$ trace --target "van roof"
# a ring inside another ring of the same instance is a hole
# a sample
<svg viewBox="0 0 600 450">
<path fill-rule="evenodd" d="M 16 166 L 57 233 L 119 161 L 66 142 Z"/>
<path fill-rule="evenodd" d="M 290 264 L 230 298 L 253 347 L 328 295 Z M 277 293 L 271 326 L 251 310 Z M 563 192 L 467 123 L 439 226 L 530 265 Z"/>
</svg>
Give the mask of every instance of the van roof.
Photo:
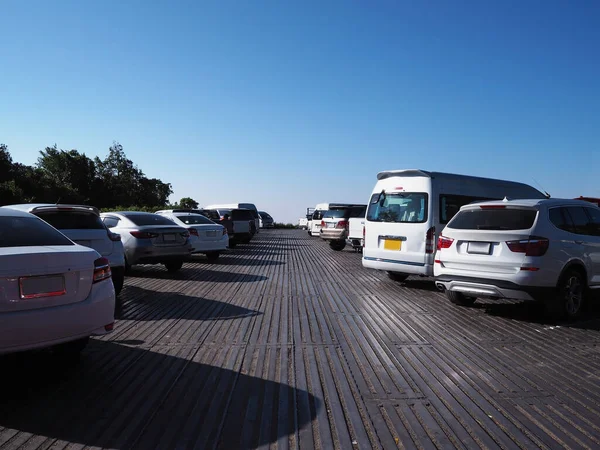
<svg viewBox="0 0 600 450">
<path fill-rule="evenodd" d="M 594 205 L 585 202 L 581 200 L 552 198 L 548 199 L 524 199 L 504 200 L 482 201 L 471 203 L 462 207 L 466 209 L 480 206 L 495 205 L 518 206 L 521 207 L 535 207 L 544 206 L 548 207 L 559 206 L 583 206 L 594 207 Z"/>
<path fill-rule="evenodd" d="M 419 169 L 403 169 L 401 170 L 391 170 L 379 172 L 376 179 L 381 180 L 394 177 L 417 177 L 438 178 L 442 178 L 450 180 L 453 179 L 458 180 L 471 179 L 501 182 L 507 182 L 530 187 L 535 190 L 535 188 L 523 183 L 506 180 L 495 179 L 459 174 L 445 173 L 443 172 L 427 171 Z"/>
</svg>

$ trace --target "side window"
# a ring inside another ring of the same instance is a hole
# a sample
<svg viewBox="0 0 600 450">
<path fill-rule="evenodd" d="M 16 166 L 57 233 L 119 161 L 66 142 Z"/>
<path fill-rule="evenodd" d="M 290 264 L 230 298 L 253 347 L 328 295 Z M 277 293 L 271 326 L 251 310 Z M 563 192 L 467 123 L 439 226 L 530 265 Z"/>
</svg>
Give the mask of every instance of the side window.
<svg viewBox="0 0 600 450">
<path fill-rule="evenodd" d="M 585 208 L 586 213 L 587 213 L 590 220 L 588 226 L 588 234 L 594 236 L 600 236 L 600 210 L 593 208 Z"/>
<path fill-rule="evenodd" d="M 564 209 L 567 214 L 571 219 L 572 225 L 570 232 L 583 235 L 588 234 L 588 226 L 589 220 L 587 215 L 583 207 L 565 207 Z"/>
<path fill-rule="evenodd" d="M 447 224 L 454 216 L 458 212 L 462 206 L 469 204 L 475 201 L 492 200 L 488 198 L 468 196 L 446 194 L 442 194 L 439 196 L 440 214 L 440 224 Z"/>
<path fill-rule="evenodd" d="M 553 208 L 549 210 L 549 218 L 552 223 L 559 229 L 564 231 L 573 232 L 573 225 L 569 216 L 565 213 L 564 208 L 556 207 L 558 208 Z"/>
<path fill-rule="evenodd" d="M 119 219 L 114 217 L 104 217 L 103 220 L 104 224 L 108 227 L 106 228 L 113 228 L 117 226 L 119 222 Z"/>
</svg>

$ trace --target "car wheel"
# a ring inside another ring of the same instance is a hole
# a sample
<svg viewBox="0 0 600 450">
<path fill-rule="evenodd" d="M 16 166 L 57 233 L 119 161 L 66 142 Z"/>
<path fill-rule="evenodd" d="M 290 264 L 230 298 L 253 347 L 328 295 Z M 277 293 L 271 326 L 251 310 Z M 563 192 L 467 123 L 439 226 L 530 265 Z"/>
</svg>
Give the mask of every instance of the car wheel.
<svg viewBox="0 0 600 450">
<path fill-rule="evenodd" d="M 168 272 L 176 272 L 181 269 L 183 265 L 183 261 L 171 261 L 173 262 L 168 262 L 164 263 L 165 267 L 166 268 Z"/>
<path fill-rule="evenodd" d="M 454 304 L 461 306 L 472 306 L 476 300 L 476 297 L 467 296 L 460 292 L 446 290 L 446 295 L 449 301 Z"/>
<path fill-rule="evenodd" d="M 340 251 L 344 249 L 346 245 L 346 242 L 344 241 L 331 241 L 329 245 L 330 245 L 330 248 L 336 251 Z"/>
<path fill-rule="evenodd" d="M 58 357 L 62 359 L 71 360 L 76 360 L 79 358 L 80 354 L 85 348 L 89 342 L 89 337 L 85 337 L 77 340 L 57 345 L 53 349 L 54 354 Z"/>
<path fill-rule="evenodd" d="M 394 281 L 398 282 L 402 282 L 406 280 L 407 279 L 409 275 L 407 274 L 395 272 L 388 271 L 387 273 L 389 278 Z"/>
<path fill-rule="evenodd" d="M 557 292 L 555 298 L 547 305 L 548 312 L 557 318 L 566 318 L 570 320 L 578 318 L 583 310 L 585 302 L 586 287 L 586 283 L 582 274 L 578 270 L 570 269 L 562 276 L 557 286 Z"/>
<path fill-rule="evenodd" d="M 218 252 L 210 252 L 212 253 L 207 253 L 206 256 L 208 260 L 209 261 L 215 261 L 219 259 L 220 255 L 220 253 Z"/>
</svg>

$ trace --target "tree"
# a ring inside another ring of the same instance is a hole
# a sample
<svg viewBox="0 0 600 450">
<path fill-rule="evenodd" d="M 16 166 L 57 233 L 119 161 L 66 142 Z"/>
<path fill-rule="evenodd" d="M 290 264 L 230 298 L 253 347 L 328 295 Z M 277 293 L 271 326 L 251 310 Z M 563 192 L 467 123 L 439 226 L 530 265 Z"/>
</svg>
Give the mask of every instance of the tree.
<svg viewBox="0 0 600 450">
<path fill-rule="evenodd" d="M 193 199 L 189 197 L 184 197 L 186 198 L 182 198 L 179 202 L 179 206 L 182 208 L 189 209 L 197 209 L 199 205 L 198 202 Z"/>
</svg>

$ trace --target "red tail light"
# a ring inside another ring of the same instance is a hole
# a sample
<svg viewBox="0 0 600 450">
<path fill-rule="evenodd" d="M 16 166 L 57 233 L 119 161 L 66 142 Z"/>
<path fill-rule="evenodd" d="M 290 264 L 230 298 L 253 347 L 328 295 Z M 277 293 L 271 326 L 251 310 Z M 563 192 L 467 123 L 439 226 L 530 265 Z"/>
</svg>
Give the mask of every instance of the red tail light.
<svg viewBox="0 0 600 450">
<path fill-rule="evenodd" d="M 111 241 L 115 241 L 116 242 L 121 241 L 121 236 L 118 234 L 112 232 L 108 230 L 107 231 L 108 236 Z"/>
<path fill-rule="evenodd" d="M 325 223 L 323 219 L 321 222 L 321 227 L 324 228 L 325 227 Z"/>
<path fill-rule="evenodd" d="M 188 228 L 188 232 L 189 230 L 190 235 L 195 235 L 193 236 L 199 237 L 199 235 L 198 231 L 194 228 Z"/>
<path fill-rule="evenodd" d="M 547 252 L 549 245 L 549 240 L 541 237 L 531 236 L 528 240 L 510 241 L 506 242 L 508 247 L 512 252 L 521 253 L 525 253 L 525 256 L 536 256 L 534 257 L 543 256 Z"/>
<path fill-rule="evenodd" d="M 108 331 L 113 331 L 114 329 L 114 322 L 109 324 L 108 324 L 104 326 L 105 330 L 105 331 L 110 332 Z"/>
<path fill-rule="evenodd" d="M 431 227 L 427 232 L 425 237 L 426 241 L 426 254 L 432 254 L 434 253 L 435 239 L 435 227 Z"/>
<path fill-rule="evenodd" d="M 95 260 L 94 263 L 93 284 L 110 278 L 112 274 L 110 269 L 109 262 L 107 258 L 102 257 Z"/>
<path fill-rule="evenodd" d="M 439 236 L 437 244 L 437 250 L 445 249 L 446 248 L 450 248 L 454 240 L 455 239 L 445 237 L 443 236 Z"/>
<path fill-rule="evenodd" d="M 131 231 L 130 234 L 136 238 L 141 239 L 150 239 L 155 238 L 159 236 L 157 233 L 153 233 L 140 231 Z"/>
<path fill-rule="evenodd" d="M 337 229 L 347 228 L 349 223 L 348 221 L 342 220 L 338 222 L 336 226 Z"/>
</svg>

